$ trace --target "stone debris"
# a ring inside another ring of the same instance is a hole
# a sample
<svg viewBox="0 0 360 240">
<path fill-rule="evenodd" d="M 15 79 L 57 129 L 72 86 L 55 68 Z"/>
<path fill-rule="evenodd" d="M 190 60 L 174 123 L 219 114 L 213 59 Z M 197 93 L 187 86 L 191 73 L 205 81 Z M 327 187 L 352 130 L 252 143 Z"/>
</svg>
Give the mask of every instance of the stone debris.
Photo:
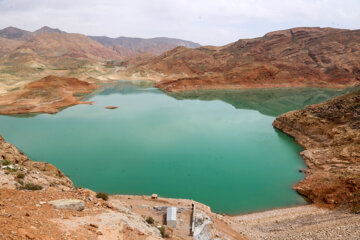
<svg viewBox="0 0 360 240">
<path fill-rule="evenodd" d="M 80 211 L 84 210 L 85 206 L 85 202 L 81 200 L 73 199 L 61 199 L 57 200 L 51 201 L 48 203 L 59 209 L 75 210 Z"/>
<path fill-rule="evenodd" d="M 216 228 L 214 222 L 211 217 L 202 211 L 198 210 L 197 209 L 194 213 L 195 227 L 194 231 L 193 236 L 195 240 L 227 240 L 228 238 L 221 237 Z"/>
</svg>

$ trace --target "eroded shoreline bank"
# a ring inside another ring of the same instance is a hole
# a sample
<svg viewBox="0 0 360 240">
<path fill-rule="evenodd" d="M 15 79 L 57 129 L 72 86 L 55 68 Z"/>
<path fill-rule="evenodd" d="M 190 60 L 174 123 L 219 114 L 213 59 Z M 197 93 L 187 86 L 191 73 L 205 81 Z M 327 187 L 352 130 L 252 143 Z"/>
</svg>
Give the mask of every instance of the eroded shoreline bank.
<svg viewBox="0 0 360 240">
<path fill-rule="evenodd" d="M 301 145 L 307 149 L 300 153 L 308 168 L 304 171 L 307 177 L 294 186 L 295 190 L 307 197 L 316 204 L 328 207 L 344 206 L 349 208 L 354 212 L 358 212 L 360 204 L 360 182 L 358 177 L 360 174 L 360 123 L 360 107 L 359 103 L 360 97 L 360 91 L 356 91 L 330 100 L 326 102 L 310 106 L 302 110 L 294 111 L 281 115 L 274 121 L 273 125 L 277 128 L 291 136 Z"/>
</svg>

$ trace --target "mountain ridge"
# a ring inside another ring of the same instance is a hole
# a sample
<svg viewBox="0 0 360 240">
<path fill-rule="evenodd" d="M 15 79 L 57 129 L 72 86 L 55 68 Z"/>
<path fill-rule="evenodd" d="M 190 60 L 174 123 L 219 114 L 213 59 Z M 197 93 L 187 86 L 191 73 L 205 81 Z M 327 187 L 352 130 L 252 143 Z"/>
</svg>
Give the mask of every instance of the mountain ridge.
<svg viewBox="0 0 360 240">
<path fill-rule="evenodd" d="M 315 86 L 322 87 L 345 87 L 359 84 L 360 78 L 360 30 L 349 30 L 329 28 L 307 28 L 296 28 L 272 32 L 258 38 L 250 39 L 241 39 L 235 42 L 221 47 L 207 46 L 191 49 L 180 47 L 175 48 L 145 62 L 127 66 L 129 75 L 141 73 L 146 77 L 159 80 L 156 86 L 167 91 L 178 91 L 198 89 L 231 88 L 254 88 Z"/>
</svg>

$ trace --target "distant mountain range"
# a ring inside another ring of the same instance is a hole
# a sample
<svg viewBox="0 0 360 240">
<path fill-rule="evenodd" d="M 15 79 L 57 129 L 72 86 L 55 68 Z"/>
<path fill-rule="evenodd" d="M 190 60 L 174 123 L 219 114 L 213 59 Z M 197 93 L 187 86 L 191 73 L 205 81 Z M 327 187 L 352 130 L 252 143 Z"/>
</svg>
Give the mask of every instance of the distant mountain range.
<svg viewBox="0 0 360 240">
<path fill-rule="evenodd" d="M 52 28 L 46 26 L 32 32 L 13 27 L 8 27 L 4 29 L 0 30 L 0 79 L 13 79 L 17 81 L 24 78 L 33 80 L 42 78 L 48 75 L 73 76 L 82 78 L 102 76 L 107 73 L 112 69 L 103 64 L 108 61 L 119 61 L 125 58 L 140 55 L 145 55 L 149 58 L 163 53 L 178 46 L 195 47 L 201 46 L 199 44 L 184 40 L 169 38 L 157 38 L 149 39 L 121 37 L 117 38 L 86 36 L 82 34 L 72 33 L 68 33 L 61 30 Z"/>
<path fill-rule="evenodd" d="M 166 51 L 170 50 L 178 46 L 182 46 L 190 48 L 196 48 L 201 46 L 200 44 L 189 41 L 181 40 L 182 39 L 167 38 L 163 37 L 146 39 L 140 38 L 132 38 L 124 37 L 112 38 L 106 37 L 88 36 L 92 39 L 100 43 L 105 46 L 110 47 L 117 52 L 122 55 L 131 56 L 140 53 L 151 53 L 157 55 L 159 55 Z"/>
<path fill-rule="evenodd" d="M 38 41 L 44 43 L 40 38 L 44 38 L 52 42 L 57 41 L 64 43 L 71 38 L 75 36 L 81 38 L 83 45 L 87 40 L 87 45 L 93 44 L 91 40 L 96 41 L 106 48 L 113 52 L 113 54 L 98 54 L 102 57 L 113 57 L 117 55 L 115 58 L 127 57 L 133 55 L 141 53 L 150 53 L 156 55 L 158 55 L 162 53 L 178 46 L 184 46 L 190 48 L 195 48 L 201 45 L 190 41 L 178 39 L 161 37 L 162 38 L 153 38 L 149 39 L 121 37 L 117 38 L 112 38 L 104 36 L 84 36 L 86 35 L 67 33 L 60 30 L 45 26 L 35 31 L 31 32 L 13 27 L 8 27 L 4 29 L 0 30 L 0 40 L 3 46 L 0 47 L 2 54 L 11 52 L 14 48 L 18 47 L 21 42 L 13 43 L 9 41 L 4 42 L 3 38 L 25 42 L 30 41 L 34 44 Z M 52 37 L 46 36 L 47 37 L 39 36 L 44 34 L 57 34 Z M 83 55 L 89 57 L 87 53 Z M 109 52 L 106 49 L 105 52 Z"/>
<path fill-rule="evenodd" d="M 24 79 L 30 80 L 39 79 L 48 75 L 77 77 L 81 79 L 94 78 L 102 80 L 111 79 L 149 79 L 157 81 L 157 87 L 173 92 L 198 89 L 215 89 L 224 88 L 231 89 L 248 88 L 303 87 L 307 86 L 343 88 L 360 84 L 360 30 L 353 30 L 312 27 L 296 28 L 272 32 L 260 37 L 252 39 L 242 39 L 221 47 L 204 46 L 188 41 L 169 38 L 156 38 L 148 39 L 120 37 L 116 38 L 88 36 L 74 33 L 67 33 L 60 30 L 47 27 L 32 32 L 10 27 L 0 30 L 0 79 L 11 79 L 15 82 Z"/>
</svg>

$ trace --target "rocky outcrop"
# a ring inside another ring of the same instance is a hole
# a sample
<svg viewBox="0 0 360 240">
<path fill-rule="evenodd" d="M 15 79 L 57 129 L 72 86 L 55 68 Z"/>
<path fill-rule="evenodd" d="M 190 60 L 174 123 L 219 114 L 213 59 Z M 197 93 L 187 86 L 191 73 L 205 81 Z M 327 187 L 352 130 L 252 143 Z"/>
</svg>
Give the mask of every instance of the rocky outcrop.
<svg viewBox="0 0 360 240">
<path fill-rule="evenodd" d="M 63 209 L 80 211 L 84 210 L 85 206 L 85 202 L 81 200 L 75 199 L 57 199 L 59 200 L 54 200 L 49 202 L 49 204 L 53 205 L 55 208 L 59 209 Z"/>
<path fill-rule="evenodd" d="M 73 188 L 73 184 L 69 178 L 65 176 L 61 171 L 51 164 L 43 162 L 38 162 L 30 160 L 28 157 L 13 145 L 5 141 L 3 137 L 0 134 L 0 164 L 1 168 L 0 175 L 0 188 L 14 189 L 19 188 L 30 188 L 36 186 L 43 189 L 43 188 L 54 187 L 63 190 L 68 190 Z"/>
<path fill-rule="evenodd" d="M 193 89 L 238 88 L 296 87 L 303 86 L 338 87 L 351 86 L 360 82 L 360 63 L 359 59 L 360 47 L 360 31 L 326 28 L 295 28 L 286 30 L 269 33 L 260 38 L 240 40 L 234 43 L 221 47 L 202 47 L 195 49 L 180 47 L 167 52 L 146 62 L 128 66 L 127 71 L 134 75 L 139 74 L 152 79 L 161 80 L 157 85 L 161 89 L 174 92 Z"/>
<path fill-rule="evenodd" d="M 360 204 L 360 95 L 360 91 L 356 91 L 333 99 L 324 103 L 310 106 L 302 110 L 289 112 L 280 116 L 274 121 L 273 126 L 294 137 L 296 141 L 307 149 L 300 153 L 309 169 L 305 170 L 306 178 L 294 186 L 294 189 L 314 202 L 318 204 L 333 207 L 333 206 L 346 205 L 351 207 L 353 211 L 358 211 Z"/>
<path fill-rule="evenodd" d="M 9 114 L 32 113 L 38 113 L 42 112 L 47 113 L 57 113 L 61 107 L 62 108 L 73 105 L 85 103 L 90 104 L 89 102 L 85 102 L 79 101 L 80 97 L 74 95 L 77 94 L 85 94 L 91 92 L 98 87 L 97 85 L 82 81 L 75 78 L 65 78 L 53 76 L 49 76 L 40 80 L 27 84 L 23 89 L 10 92 L 0 97 L 0 114 Z"/>
</svg>

